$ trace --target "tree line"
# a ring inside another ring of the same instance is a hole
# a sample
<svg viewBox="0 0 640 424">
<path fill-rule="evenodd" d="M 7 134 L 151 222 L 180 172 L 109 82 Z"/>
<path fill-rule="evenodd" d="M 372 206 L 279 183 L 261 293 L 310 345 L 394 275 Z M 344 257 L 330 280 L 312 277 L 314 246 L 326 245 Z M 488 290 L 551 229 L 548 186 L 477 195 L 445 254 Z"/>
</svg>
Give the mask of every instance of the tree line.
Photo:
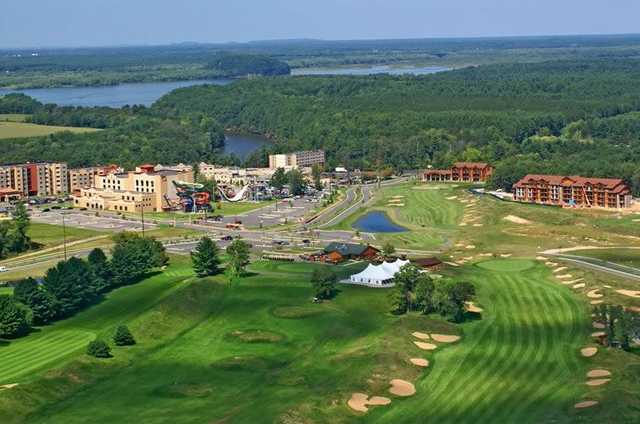
<svg viewBox="0 0 640 424">
<path fill-rule="evenodd" d="M 7 221 L 0 221 L 0 259 L 12 254 L 16 254 L 24 252 L 31 248 L 33 243 L 27 233 L 30 224 L 30 220 L 26 206 L 22 203 L 18 203 L 12 215 L 12 219 Z"/>
<path fill-rule="evenodd" d="M 114 246 L 109 260 L 102 249 L 97 248 L 91 251 L 86 260 L 74 257 L 59 262 L 47 271 L 42 279 L 27 278 L 14 284 L 13 295 L 0 295 L 0 337 L 5 338 L 21 337 L 28 334 L 32 325 L 39 326 L 70 317 L 85 308 L 98 302 L 102 296 L 113 289 L 138 282 L 154 269 L 165 266 L 169 259 L 162 244 L 153 238 L 143 237 L 134 233 L 125 232 L 114 235 Z"/>
</svg>

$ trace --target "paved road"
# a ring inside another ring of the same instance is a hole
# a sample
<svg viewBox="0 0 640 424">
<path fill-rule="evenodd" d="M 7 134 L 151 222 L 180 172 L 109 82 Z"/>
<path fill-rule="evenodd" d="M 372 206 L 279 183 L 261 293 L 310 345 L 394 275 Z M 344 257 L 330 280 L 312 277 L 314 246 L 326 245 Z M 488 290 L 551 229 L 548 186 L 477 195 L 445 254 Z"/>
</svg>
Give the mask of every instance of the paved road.
<svg viewBox="0 0 640 424">
<path fill-rule="evenodd" d="M 544 255 L 568 262 L 570 262 L 588 269 L 599 271 L 620 277 L 628 278 L 633 280 L 640 281 L 640 269 L 626 266 L 598 259 L 573 255 L 554 254 L 544 253 Z"/>
</svg>

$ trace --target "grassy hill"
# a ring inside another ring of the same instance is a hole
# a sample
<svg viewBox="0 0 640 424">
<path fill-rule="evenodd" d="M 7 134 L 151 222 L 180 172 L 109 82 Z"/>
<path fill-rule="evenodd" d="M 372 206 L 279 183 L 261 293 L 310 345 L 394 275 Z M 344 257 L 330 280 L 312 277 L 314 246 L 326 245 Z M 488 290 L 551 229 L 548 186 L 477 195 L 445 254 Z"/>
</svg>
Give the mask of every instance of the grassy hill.
<svg viewBox="0 0 640 424">
<path fill-rule="evenodd" d="M 98 131 L 98 129 L 69 127 L 42 125 L 34 124 L 23 122 L 15 122 L 7 121 L 5 122 L 0 120 L 0 139 L 8 139 L 44 136 L 59 132 L 68 131 L 74 133 L 82 133 Z"/>
</svg>

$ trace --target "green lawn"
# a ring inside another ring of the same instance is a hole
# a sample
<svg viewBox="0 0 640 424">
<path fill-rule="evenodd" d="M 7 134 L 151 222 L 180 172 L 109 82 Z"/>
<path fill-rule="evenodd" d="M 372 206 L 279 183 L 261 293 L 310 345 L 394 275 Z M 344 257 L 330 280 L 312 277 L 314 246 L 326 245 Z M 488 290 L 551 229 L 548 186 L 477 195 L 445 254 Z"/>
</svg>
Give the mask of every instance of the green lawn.
<svg viewBox="0 0 640 424">
<path fill-rule="evenodd" d="M 392 396 L 392 405 L 371 409 L 364 421 L 385 423 L 434 421 L 455 423 L 500 422 L 570 422 L 573 413 L 566 414 L 573 402 L 588 390 L 580 382 L 588 361 L 579 357 L 578 351 L 586 342 L 589 326 L 586 312 L 568 288 L 551 282 L 549 270 L 532 262 L 501 261 L 481 268 L 472 265 L 460 270 L 458 276 L 474 282 L 479 290 L 479 303 L 486 311 L 483 319 L 456 326 L 436 318 L 414 315 L 398 317 L 388 314 L 388 291 L 344 286 L 335 300 L 318 305 L 310 302 L 309 273 L 317 265 L 259 262 L 250 268 L 255 274 L 230 287 L 219 278 L 187 280 L 177 286 L 175 282 L 190 273 L 183 264 L 174 265 L 168 272 L 138 285 L 117 291 L 102 304 L 78 316 L 1 349 L 0 354 L 1 383 L 30 381 L 40 367 L 59 363 L 81 349 L 94 334 L 108 334 L 118 322 L 127 322 L 140 343 L 132 348 L 116 348 L 114 359 L 99 361 L 83 357 L 41 379 L 10 389 L 0 401 L 0 418 L 3 422 L 60 423 L 143 421 L 149 423 L 183 423 L 224 421 L 238 423 L 275 422 L 362 422 L 361 416 L 347 408 L 346 402 L 353 391 L 387 396 L 388 381 L 396 377 L 416 382 L 417 396 L 403 399 Z M 426 353 L 414 347 L 410 332 L 464 333 L 461 342 Z M 408 362 L 411 357 L 428 357 L 433 365 L 424 372 Z M 343 276 L 363 267 L 359 264 L 350 269 L 337 268 Z M 39 400 L 24 406 L 24 396 L 35 396 Z"/>
<path fill-rule="evenodd" d="M 41 245 L 44 247 L 49 247 L 63 243 L 63 226 L 32 222 L 29 227 L 28 234 L 32 241 Z M 67 243 L 83 239 L 107 234 L 104 232 L 86 229 L 76 228 L 67 226 L 65 230 Z"/>
<path fill-rule="evenodd" d="M 68 131 L 76 133 L 81 133 L 97 131 L 97 129 L 87 128 L 67 127 L 55 126 L 41 125 L 22 122 L 0 122 L 0 139 L 46 136 L 57 132 Z"/>
</svg>

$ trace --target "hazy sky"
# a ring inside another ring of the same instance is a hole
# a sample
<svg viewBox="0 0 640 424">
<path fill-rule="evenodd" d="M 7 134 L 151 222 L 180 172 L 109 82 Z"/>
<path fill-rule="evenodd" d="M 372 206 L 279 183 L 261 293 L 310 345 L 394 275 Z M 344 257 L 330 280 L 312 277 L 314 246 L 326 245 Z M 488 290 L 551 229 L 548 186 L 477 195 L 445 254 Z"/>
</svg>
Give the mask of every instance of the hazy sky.
<svg viewBox="0 0 640 424">
<path fill-rule="evenodd" d="M 343 39 L 449 37 L 521 35 L 627 33 L 640 33 L 640 0 L 634 0 L 134 0 L 6 0 L 0 9 L 0 47 L 61 46 L 176 43 L 184 41 L 217 42 L 294 38 Z"/>
</svg>

